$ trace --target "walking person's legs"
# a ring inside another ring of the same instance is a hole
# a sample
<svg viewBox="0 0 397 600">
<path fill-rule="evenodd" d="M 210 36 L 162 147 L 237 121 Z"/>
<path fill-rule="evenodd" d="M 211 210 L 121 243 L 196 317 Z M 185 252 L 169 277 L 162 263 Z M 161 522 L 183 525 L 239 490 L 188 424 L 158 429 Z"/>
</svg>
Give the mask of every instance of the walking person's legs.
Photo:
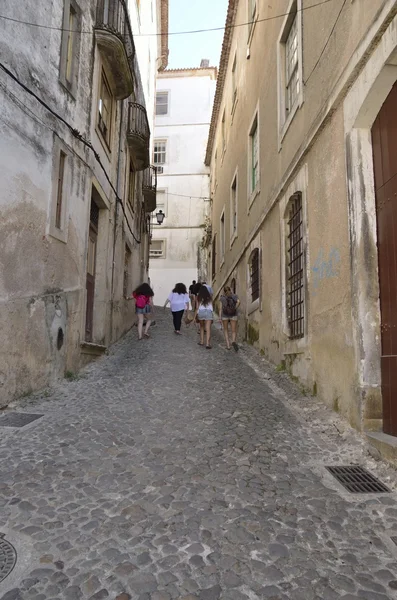
<svg viewBox="0 0 397 600">
<path fill-rule="evenodd" d="M 149 337 L 149 336 L 148 332 L 152 322 L 152 314 L 150 313 L 148 313 L 144 316 L 146 316 L 146 324 L 144 334 L 145 337 Z"/>
<path fill-rule="evenodd" d="M 237 324 L 238 324 L 237 320 L 231 320 L 232 340 L 232 345 L 235 351 L 238 351 L 238 346 L 236 342 L 237 332 Z"/>
<path fill-rule="evenodd" d="M 205 323 L 206 341 L 206 345 L 207 349 L 210 349 L 211 347 L 211 332 L 212 320 L 207 320 L 203 323 Z"/>
<path fill-rule="evenodd" d="M 183 310 L 173 313 L 173 315 L 175 315 L 174 321 L 174 325 L 176 333 L 180 333 L 181 325 L 184 312 L 184 310 Z"/>
<path fill-rule="evenodd" d="M 222 319 L 223 330 L 226 343 L 227 349 L 230 349 L 229 333 L 228 328 L 228 320 L 224 319 Z"/>
<path fill-rule="evenodd" d="M 204 320 L 200 320 L 199 323 L 200 331 L 199 329 L 200 336 L 200 340 L 199 344 L 202 345 L 204 345 L 205 324 L 206 323 Z"/>
<path fill-rule="evenodd" d="M 138 332 L 138 338 L 139 340 L 142 339 L 143 324 L 144 318 L 144 314 L 140 313 L 137 314 L 138 322 L 138 326 L 137 324 Z"/>
</svg>

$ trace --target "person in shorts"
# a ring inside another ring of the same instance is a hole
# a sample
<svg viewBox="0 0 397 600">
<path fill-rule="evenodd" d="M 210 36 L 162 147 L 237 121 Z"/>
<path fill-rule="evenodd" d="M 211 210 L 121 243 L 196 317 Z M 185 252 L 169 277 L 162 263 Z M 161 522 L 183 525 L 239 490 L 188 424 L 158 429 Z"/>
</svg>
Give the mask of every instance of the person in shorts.
<svg viewBox="0 0 397 600">
<path fill-rule="evenodd" d="M 135 301 L 135 308 L 138 319 L 138 340 L 142 340 L 144 336 L 146 338 L 150 337 L 148 332 L 150 327 L 153 314 L 153 299 L 154 293 L 148 283 L 143 283 L 132 293 L 132 297 Z M 145 316 L 146 318 L 146 323 L 144 333 L 143 332 L 143 325 Z"/>
<path fill-rule="evenodd" d="M 204 346 L 204 337 L 206 337 L 206 348 L 211 350 L 211 328 L 213 320 L 213 310 L 212 297 L 205 285 L 202 285 L 198 293 L 197 298 L 195 316 L 199 322 L 200 328 L 200 340 L 199 345 Z"/>
<path fill-rule="evenodd" d="M 220 298 L 219 310 L 220 318 L 223 328 L 227 349 L 230 349 L 229 324 L 230 322 L 231 332 L 232 346 L 237 353 L 238 347 L 236 340 L 237 334 L 238 312 L 238 309 L 240 305 L 240 301 L 235 293 L 234 294 L 229 286 L 225 286 L 224 293 Z"/>
</svg>

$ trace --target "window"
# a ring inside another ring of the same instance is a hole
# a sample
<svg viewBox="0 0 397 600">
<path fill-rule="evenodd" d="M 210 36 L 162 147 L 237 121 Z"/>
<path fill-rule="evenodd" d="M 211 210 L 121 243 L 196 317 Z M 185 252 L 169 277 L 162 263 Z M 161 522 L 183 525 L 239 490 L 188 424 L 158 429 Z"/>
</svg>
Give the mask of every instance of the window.
<svg viewBox="0 0 397 600">
<path fill-rule="evenodd" d="M 256 21 L 257 15 L 257 0 L 248 0 L 248 22 L 249 20 L 248 27 L 248 37 L 250 37 L 253 30 L 255 19 Z"/>
<path fill-rule="evenodd" d="M 259 161 L 258 120 L 256 115 L 250 132 L 249 141 L 249 151 L 250 149 L 249 160 L 250 170 L 249 177 L 250 193 L 253 193 L 256 189 L 258 185 L 259 181 Z"/>
<path fill-rule="evenodd" d="M 133 168 L 132 162 L 130 161 L 129 169 L 128 190 L 128 201 L 133 211 L 134 211 L 135 203 L 135 183 L 136 181 L 135 176 L 136 178 L 135 172 Z"/>
<path fill-rule="evenodd" d="M 235 54 L 235 55 L 232 68 L 232 113 L 237 99 L 237 54 Z"/>
<path fill-rule="evenodd" d="M 153 239 L 151 240 L 150 249 L 150 257 L 153 258 L 164 258 L 165 256 L 165 240 Z"/>
<path fill-rule="evenodd" d="M 226 149 L 226 133 L 225 126 L 226 128 L 225 119 L 225 110 L 224 110 L 222 118 L 221 130 L 222 140 L 222 153 L 224 153 Z"/>
<path fill-rule="evenodd" d="M 161 116 L 168 115 L 168 92 L 157 92 L 156 95 L 156 114 L 157 116 Z"/>
<path fill-rule="evenodd" d="M 155 165 L 162 165 L 166 163 L 167 154 L 167 141 L 165 140 L 155 140 L 154 143 L 154 155 L 153 160 Z"/>
<path fill-rule="evenodd" d="M 217 186 L 217 170 L 218 154 L 216 149 L 214 160 L 214 190 L 216 190 Z"/>
<path fill-rule="evenodd" d="M 230 286 L 233 293 L 234 294 L 236 294 L 236 280 L 234 277 L 231 281 Z"/>
<path fill-rule="evenodd" d="M 57 195 L 56 209 L 55 220 L 55 226 L 58 230 L 62 228 L 62 217 L 63 199 L 64 177 L 65 169 L 66 155 L 62 150 L 60 151 L 59 164 L 58 178 Z"/>
<path fill-rule="evenodd" d="M 63 85 L 75 96 L 77 85 L 78 64 L 80 49 L 80 36 L 77 34 L 81 26 L 80 11 L 78 6 L 75 0 L 64 0 L 63 27 L 61 47 L 60 80 Z"/>
<path fill-rule="evenodd" d="M 237 233 L 237 175 L 235 175 L 231 188 L 230 203 L 230 207 L 231 229 L 231 239 L 233 239 Z"/>
<path fill-rule="evenodd" d="M 289 337 L 293 339 L 304 337 L 304 316 L 305 306 L 304 297 L 305 293 L 304 286 L 304 249 L 303 226 L 302 196 L 301 192 L 296 192 L 290 199 L 288 214 L 287 258 L 286 262 L 287 266 L 287 309 L 289 333 Z"/>
<path fill-rule="evenodd" d="M 298 40 L 297 15 L 296 15 L 291 26 L 285 45 L 285 62 L 286 84 L 286 110 L 287 114 L 292 110 L 298 98 L 300 85 L 298 66 Z"/>
<path fill-rule="evenodd" d="M 223 263 L 225 255 L 225 218 L 224 209 L 223 211 L 220 220 L 220 257 L 221 263 Z"/>
<path fill-rule="evenodd" d="M 212 257 L 211 255 L 212 263 L 212 280 L 216 279 L 215 278 L 216 272 L 216 234 L 215 234 L 212 241 Z"/>
<path fill-rule="evenodd" d="M 279 48 L 278 52 L 279 70 L 279 124 L 282 133 L 286 130 L 301 102 L 302 98 L 302 38 L 301 34 L 302 22 L 301 0 L 293 0 L 290 12 L 286 17 L 282 31 L 279 38 Z"/>
<path fill-rule="evenodd" d="M 70 159 L 67 148 L 59 139 L 54 138 L 52 176 L 52 189 L 50 209 L 49 230 L 49 234 L 53 237 L 65 243 L 67 242 L 68 228 L 68 183 L 69 179 L 68 162 Z"/>
<path fill-rule="evenodd" d="M 126 297 L 130 294 L 130 278 L 131 256 L 131 251 L 127 244 L 125 246 L 124 263 L 124 267 L 123 290 L 123 296 Z"/>
<path fill-rule="evenodd" d="M 113 105 L 113 99 L 108 82 L 105 75 L 104 71 L 102 71 L 100 89 L 98 108 L 98 127 L 102 135 L 108 146 L 110 146 L 111 134 L 112 111 Z"/>
<path fill-rule="evenodd" d="M 249 265 L 250 281 L 251 301 L 252 303 L 259 299 L 260 293 L 260 270 L 259 249 L 255 248 L 252 253 L 250 258 Z"/>
</svg>

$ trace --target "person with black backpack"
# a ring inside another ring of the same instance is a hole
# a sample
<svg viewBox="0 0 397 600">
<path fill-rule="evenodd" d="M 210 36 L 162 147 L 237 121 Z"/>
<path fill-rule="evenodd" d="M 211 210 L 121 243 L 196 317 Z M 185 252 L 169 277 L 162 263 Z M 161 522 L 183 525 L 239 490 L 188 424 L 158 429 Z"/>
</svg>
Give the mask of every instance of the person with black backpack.
<svg viewBox="0 0 397 600">
<path fill-rule="evenodd" d="M 232 346 L 237 353 L 238 347 L 236 340 L 237 334 L 238 310 L 240 302 L 236 294 L 234 294 L 229 286 L 225 286 L 224 293 L 220 298 L 219 314 L 221 318 L 227 349 L 230 350 L 229 327 L 230 322 L 231 330 Z"/>
</svg>

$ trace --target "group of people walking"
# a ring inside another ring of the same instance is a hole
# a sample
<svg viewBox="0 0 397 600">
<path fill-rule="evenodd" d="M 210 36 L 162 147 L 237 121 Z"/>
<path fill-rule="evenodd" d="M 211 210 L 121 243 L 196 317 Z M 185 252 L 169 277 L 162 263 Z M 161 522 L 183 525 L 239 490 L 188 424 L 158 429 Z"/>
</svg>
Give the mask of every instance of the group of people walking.
<svg viewBox="0 0 397 600">
<path fill-rule="evenodd" d="M 170 304 L 175 334 L 180 336 L 182 323 L 184 316 L 186 325 L 195 322 L 198 326 L 200 337 L 199 345 L 211 350 L 211 328 L 214 321 L 215 312 L 212 298 L 213 294 L 212 288 L 204 282 L 200 283 L 193 281 L 188 292 L 185 284 L 177 283 L 168 297 L 164 305 L 164 309 Z M 219 319 L 222 323 L 227 350 L 233 348 L 238 352 L 237 337 L 238 309 L 240 305 L 240 300 L 227 285 L 219 299 Z M 149 284 L 143 283 L 133 292 L 132 296 L 135 300 L 138 323 L 138 339 L 141 340 L 145 337 L 150 337 L 149 330 L 154 309 L 153 298 L 154 294 Z M 229 322 L 232 334 L 229 337 Z M 144 318 L 147 322 L 144 328 Z"/>
</svg>

